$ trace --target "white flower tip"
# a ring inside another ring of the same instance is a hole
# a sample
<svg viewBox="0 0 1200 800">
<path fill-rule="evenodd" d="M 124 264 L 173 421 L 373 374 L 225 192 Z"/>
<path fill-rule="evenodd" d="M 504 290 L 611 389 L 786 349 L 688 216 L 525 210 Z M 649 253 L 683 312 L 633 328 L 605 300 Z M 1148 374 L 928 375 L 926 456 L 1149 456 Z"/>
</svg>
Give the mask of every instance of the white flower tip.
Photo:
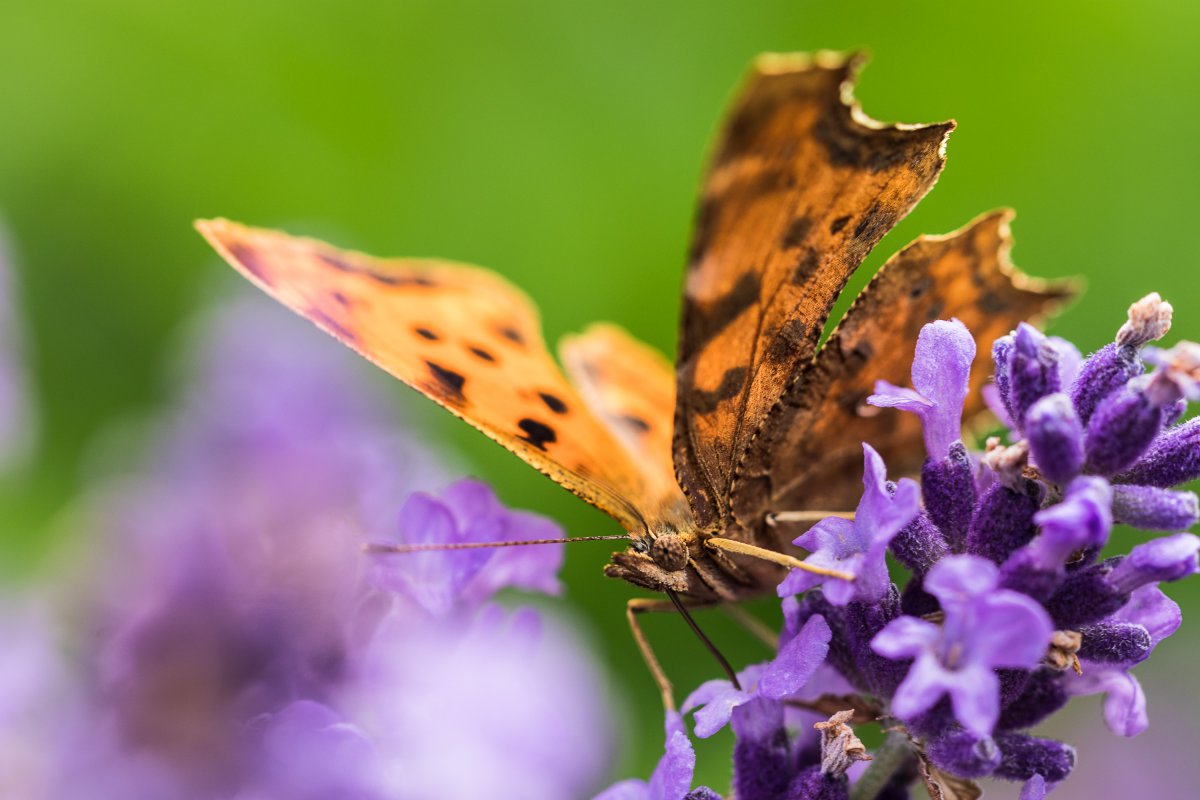
<svg viewBox="0 0 1200 800">
<path fill-rule="evenodd" d="M 1120 345 L 1130 345 L 1140 348 L 1150 341 L 1161 339 L 1170 330 L 1173 311 L 1171 304 L 1163 300 L 1157 292 L 1152 292 L 1130 306 L 1128 310 L 1128 319 L 1118 332 L 1116 342 Z"/>
</svg>

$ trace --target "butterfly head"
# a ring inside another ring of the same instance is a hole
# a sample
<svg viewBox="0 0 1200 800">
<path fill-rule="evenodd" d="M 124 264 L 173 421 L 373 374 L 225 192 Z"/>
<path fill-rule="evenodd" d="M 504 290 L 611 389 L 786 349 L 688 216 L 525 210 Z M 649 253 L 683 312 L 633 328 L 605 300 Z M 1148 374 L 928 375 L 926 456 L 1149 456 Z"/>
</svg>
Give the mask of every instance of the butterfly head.
<svg viewBox="0 0 1200 800">
<path fill-rule="evenodd" d="M 706 557 L 700 535 L 694 531 L 665 528 L 660 530 L 633 536 L 630 546 L 624 551 L 612 554 L 612 563 L 605 566 L 605 574 L 654 591 L 672 590 L 677 592 L 694 593 L 699 579 L 695 562 Z"/>
</svg>

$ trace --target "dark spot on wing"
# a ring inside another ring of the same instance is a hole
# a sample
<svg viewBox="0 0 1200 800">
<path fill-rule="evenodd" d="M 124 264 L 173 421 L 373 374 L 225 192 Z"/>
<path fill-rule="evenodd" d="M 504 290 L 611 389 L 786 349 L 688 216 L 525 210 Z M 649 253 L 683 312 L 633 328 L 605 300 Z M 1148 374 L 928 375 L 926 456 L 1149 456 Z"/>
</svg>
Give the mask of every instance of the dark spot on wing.
<svg viewBox="0 0 1200 800">
<path fill-rule="evenodd" d="M 977 304 L 978 308 L 986 313 L 993 314 L 999 313 L 1008 309 L 1008 302 L 1001 296 L 994 292 L 986 291 L 980 294 Z"/>
<path fill-rule="evenodd" d="M 798 285 L 806 283 L 818 270 L 821 264 L 821 259 L 817 251 L 811 248 L 806 248 L 800 255 L 798 259 L 792 275 L 792 283 Z"/>
<path fill-rule="evenodd" d="M 923 296 L 932 286 L 933 282 L 931 276 L 925 275 L 914 282 L 909 291 L 909 298 L 915 300 Z"/>
<path fill-rule="evenodd" d="M 335 302 L 344 307 L 349 307 L 351 303 L 350 299 L 343 293 L 339 291 L 334 291 L 331 295 Z"/>
<path fill-rule="evenodd" d="M 312 320 L 329 331 L 334 335 L 344 341 L 351 343 L 358 343 L 358 337 L 354 332 L 347 328 L 339 321 L 321 309 L 313 308 L 308 311 L 306 315 Z"/>
<path fill-rule="evenodd" d="M 767 361 L 778 364 L 791 362 L 797 352 L 805 350 L 808 343 L 808 329 L 803 318 L 796 316 L 788 319 L 778 330 L 765 354 Z"/>
<path fill-rule="evenodd" d="M 568 408 L 566 403 L 554 394 L 543 392 L 539 392 L 539 397 L 548 408 L 556 414 L 565 414 Z"/>
<path fill-rule="evenodd" d="M 316 251 L 315 256 L 327 265 L 339 271 L 350 273 L 361 272 L 360 268 L 341 258 L 332 254 L 320 251 Z"/>
<path fill-rule="evenodd" d="M 621 423 L 642 433 L 648 432 L 651 427 L 647 421 L 640 417 L 635 415 L 626 414 L 621 415 L 617 418 Z"/>
<path fill-rule="evenodd" d="M 425 361 L 431 374 L 448 399 L 458 402 L 464 401 L 463 388 L 466 380 L 464 376 L 430 361 Z"/>
<path fill-rule="evenodd" d="M 495 356 L 491 354 L 488 350 L 474 346 L 469 346 L 468 349 L 473 355 L 482 360 L 487 362 L 494 363 L 496 360 Z"/>
<path fill-rule="evenodd" d="M 715 224 L 716 210 L 716 203 L 712 198 L 704 197 L 698 206 L 693 226 L 693 234 L 688 256 L 688 264 L 694 264 L 708 248 Z"/>
<path fill-rule="evenodd" d="M 518 345 L 525 346 L 525 340 L 521 333 L 516 329 L 510 326 L 500 326 L 497 330 L 500 336 Z"/>
<path fill-rule="evenodd" d="M 417 274 L 399 274 L 387 273 L 374 270 L 362 270 L 361 273 L 373 280 L 384 285 L 396 287 L 403 286 L 432 287 L 436 285 L 434 281 L 425 276 Z"/>
<path fill-rule="evenodd" d="M 807 237 L 813 227 L 813 223 L 810 217 L 806 216 L 801 216 L 794 219 L 788 227 L 781 242 L 782 247 L 788 249 L 795 248 L 801 245 Z"/>
<path fill-rule="evenodd" d="M 229 244 L 229 251 L 242 267 L 269 286 L 273 286 L 273 282 L 257 250 L 243 243 L 237 242 Z"/>
<path fill-rule="evenodd" d="M 518 421 L 518 427 L 525 435 L 518 437 L 544 452 L 547 444 L 554 443 L 557 439 L 555 431 L 550 427 L 536 420 L 529 418 L 524 418 Z"/>
<path fill-rule="evenodd" d="M 850 215 L 843 215 L 833 220 L 829 229 L 831 234 L 836 234 L 842 230 L 851 219 Z"/>
<path fill-rule="evenodd" d="M 437 341 L 440 337 L 433 331 L 424 327 L 418 327 L 413 330 L 419 336 L 430 341 Z"/>
<path fill-rule="evenodd" d="M 760 278 L 755 270 L 747 270 L 742 273 L 737 282 L 728 293 L 707 308 L 702 309 L 698 306 L 693 304 L 688 315 L 689 337 L 693 346 L 697 347 L 715 336 L 744 312 L 748 308 L 757 303 L 760 297 Z"/>
<path fill-rule="evenodd" d="M 726 370 L 720 382 L 716 388 L 711 390 L 693 389 L 691 403 L 699 413 L 704 414 L 712 412 L 723 402 L 737 395 L 743 385 L 747 371 L 746 367 L 734 367 Z"/>
</svg>

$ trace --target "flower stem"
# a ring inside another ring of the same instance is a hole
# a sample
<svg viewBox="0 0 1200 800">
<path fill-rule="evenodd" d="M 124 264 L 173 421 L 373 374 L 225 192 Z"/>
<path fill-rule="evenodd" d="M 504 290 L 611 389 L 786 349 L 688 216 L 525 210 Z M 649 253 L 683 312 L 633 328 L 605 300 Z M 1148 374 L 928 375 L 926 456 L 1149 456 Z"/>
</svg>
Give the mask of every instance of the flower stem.
<svg viewBox="0 0 1200 800">
<path fill-rule="evenodd" d="M 908 736 L 900 732 L 891 732 L 877 751 L 869 767 L 851 788 L 850 800 L 874 800 L 884 788 L 895 773 L 903 764 L 906 758 L 912 751 Z"/>
</svg>

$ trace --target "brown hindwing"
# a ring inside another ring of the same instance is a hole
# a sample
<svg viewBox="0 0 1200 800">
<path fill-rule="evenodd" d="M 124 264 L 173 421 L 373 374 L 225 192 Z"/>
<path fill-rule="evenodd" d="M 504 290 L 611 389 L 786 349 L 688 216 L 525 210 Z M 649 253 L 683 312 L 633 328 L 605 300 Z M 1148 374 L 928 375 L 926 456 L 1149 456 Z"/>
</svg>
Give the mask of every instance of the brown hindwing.
<svg viewBox="0 0 1200 800">
<path fill-rule="evenodd" d="M 853 510 L 861 491 L 861 442 L 868 442 L 882 453 L 892 475 L 918 470 L 924 454 L 919 420 L 914 415 L 865 405 L 877 379 L 907 386 L 917 336 L 922 326 L 936 319 L 959 318 L 974 335 L 980 348 L 972 369 L 967 416 L 983 409 L 980 389 L 991 373 L 990 344 L 1021 321 L 1041 318 L 1071 295 L 1069 284 L 1034 280 L 1016 271 L 1009 260 L 1011 211 L 986 213 L 962 229 L 945 236 L 923 236 L 891 258 L 855 302 L 814 361 L 770 415 L 740 469 L 734 493 L 735 515 L 748 527 L 758 527 L 764 512 L 814 509 Z"/>
<path fill-rule="evenodd" d="M 729 496 L 735 467 L 766 416 L 785 391 L 795 371 L 810 361 L 831 307 L 847 279 L 881 237 L 933 186 L 944 164 L 944 143 L 954 123 L 921 126 L 884 126 L 865 117 L 850 98 L 857 62 L 834 56 L 791 56 L 760 57 L 729 117 L 703 188 L 685 285 L 678 365 L 674 460 L 679 481 L 701 526 L 716 529 L 729 521 Z"/>
</svg>

